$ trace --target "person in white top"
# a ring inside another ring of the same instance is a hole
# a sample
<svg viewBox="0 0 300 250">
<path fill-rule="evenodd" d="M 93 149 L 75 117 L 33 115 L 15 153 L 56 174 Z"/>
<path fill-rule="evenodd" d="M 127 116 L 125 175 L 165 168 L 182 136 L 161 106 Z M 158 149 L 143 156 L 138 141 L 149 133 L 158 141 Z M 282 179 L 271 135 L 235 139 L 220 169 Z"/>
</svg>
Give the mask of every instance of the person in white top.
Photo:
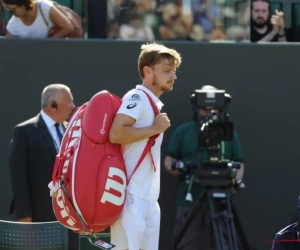
<svg viewBox="0 0 300 250">
<path fill-rule="evenodd" d="M 159 110 L 161 109 L 163 105 L 159 98 L 164 92 L 169 92 L 173 90 L 173 85 L 176 78 L 176 69 L 181 65 L 181 56 L 177 51 L 155 43 L 151 43 L 142 45 L 138 63 L 139 72 L 142 79 L 143 83 L 127 93 L 123 98 L 122 104 L 112 124 L 109 136 L 110 143 L 124 144 L 124 158 L 126 166 L 128 178 L 131 178 L 127 188 L 125 205 L 120 217 L 111 227 L 111 243 L 116 245 L 116 249 L 121 250 L 129 249 L 132 250 L 158 250 L 160 222 L 160 209 L 157 201 L 159 196 L 160 186 L 160 151 L 163 134 L 164 131 L 170 127 L 170 121 L 166 113 L 159 113 L 156 117 L 147 95 L 153 100 Z M 152 147 L 151 152 L 145 158 L 137 170 L 132 174 L 149 138 L 154 135 L 159 135 Z"/>
<path fill-rule="evenodd" d="M 48 0 L 2 0 L 3 5 L 5 9 L 13 14 L 6 27 L 6 36 L 9 37 L 32 38 L 65 38 L 68 34 L 74 30 L 74 27 L 70 20 L 54 5 L 52 1 Z M 51 31 L 54 26 L 60 31 L 51 34 Z"/>
</svg>

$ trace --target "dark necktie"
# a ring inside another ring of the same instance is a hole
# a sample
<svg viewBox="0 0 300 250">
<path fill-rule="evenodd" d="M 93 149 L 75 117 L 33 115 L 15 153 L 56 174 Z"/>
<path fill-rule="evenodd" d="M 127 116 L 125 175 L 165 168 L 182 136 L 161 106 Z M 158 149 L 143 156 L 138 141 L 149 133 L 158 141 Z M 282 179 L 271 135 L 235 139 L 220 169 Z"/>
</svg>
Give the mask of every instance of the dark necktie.
<svg viewBox="0 0 300 250">
<path fill-rule="evenodd" d="M 59 127 L 60 124 L 58 123 L 55 124 L 57 134 L 59 139 L 59 143 L 61 143 L 63 136 L 63 135 L 60 130 Z"/>
</svg>

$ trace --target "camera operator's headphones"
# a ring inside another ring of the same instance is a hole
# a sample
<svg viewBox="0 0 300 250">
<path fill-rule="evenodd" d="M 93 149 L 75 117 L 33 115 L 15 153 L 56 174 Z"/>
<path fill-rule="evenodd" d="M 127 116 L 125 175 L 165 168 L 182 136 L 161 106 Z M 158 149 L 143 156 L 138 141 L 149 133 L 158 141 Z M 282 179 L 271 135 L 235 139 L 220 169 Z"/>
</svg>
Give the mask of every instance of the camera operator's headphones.
<svg viewBox="0 0 300 250">
<path fill-rule="evenodd" d="M 197 103 L 195 92 L 192 92 L 190 97 L 190 101 L 192 106 L 193 112 L 193 119 L 194 121 L 198 121 L 199 115 L 199 110 L 197 109 L 197 105 L 196 101 Z M 216 90 L 218 89 L 211 85 L 206 85 L 202 86 L 200 90 Z"/>
</svg>

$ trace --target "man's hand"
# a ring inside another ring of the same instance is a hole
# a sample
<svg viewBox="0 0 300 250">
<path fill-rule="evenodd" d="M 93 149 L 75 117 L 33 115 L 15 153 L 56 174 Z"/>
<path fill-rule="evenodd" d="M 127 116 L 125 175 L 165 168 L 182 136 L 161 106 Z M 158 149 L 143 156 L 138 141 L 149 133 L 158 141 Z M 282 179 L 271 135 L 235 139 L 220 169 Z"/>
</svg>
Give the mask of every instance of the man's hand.
<svg viewBox="0 0 300 250">
<path fill-rule="evenodd" d="M 171 166 L 170 168 L 166 168 L 167 172 L 168 172 L 173 175 L 176 176 L 180 175 L 181 174 L 183 173 L 177 170 L 172 170 Z"/>
<path fill-rule="evenodd" d="M 161 113 L 156 116 L 154 121 L 153 126 L 158 132 L 158 134 L 159 134 L 165 131 L 166 130 L 170 127 L 170 121 L 166 113 Z"/>
<path fill-rule="evenodd" d="M 17 222 L 32 222 L 32 217 L 25 217 L 27 218 L 18 219 Z"/>
<path fill-rule="evenodd" d="M 284 27 L 284 22 L 283 18 L 284 14 L 282 11 L 275 10 L 275 15 L 272 15 L 271 20 L 272 26 L 273 24 L 273 29 L 276 33 L 277 34 L 282 31 L 283 31 Z"/>
<path fill-rule="evenodd" d="M 169 156 L 166 156 L 166 157 L 164 161 L 164 165 L 167 172 L 175 176 L 182 174 L 183 173 L 178 170 L 172 170 L 172 167 L 173 163 L 177 162 L 177 160 Z"/>
</svg>

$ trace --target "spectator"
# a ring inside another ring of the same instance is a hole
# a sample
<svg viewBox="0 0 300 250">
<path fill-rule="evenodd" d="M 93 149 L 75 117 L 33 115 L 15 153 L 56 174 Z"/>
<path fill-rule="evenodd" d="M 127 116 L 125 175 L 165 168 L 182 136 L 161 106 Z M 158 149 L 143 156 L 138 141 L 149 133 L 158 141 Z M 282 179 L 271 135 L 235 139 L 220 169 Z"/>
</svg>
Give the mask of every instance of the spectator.
<svg viewBox="0 0 300 250">
<path fill-rule="evenodd" d="M 3 6 L 13 15 L 9 21 L 6 28 L 6 36 L 9 37 L 32 38 L 64 38 L 75 29 L 70 20 L 54 5 L 52 1 L 46 0 L 3 0 Z M 52 33 L 54 27 L 59 29 L 59 32 Z"/>
<path fill-rule="evenodd" d="M 227 40 L 227 37 L 224 31 L 220 28 L 216 28 L 214 29 L 213 29 L 210 35 L 210 36 L 209 40 L 212 41 L 223 41 Z"/>
<path fill-rule="evenodd" d="M 220 12 L 221 11 L 218 5 L 217 4 L 212 2 L 212 0 L 194 0 L 192 6 L 194 23 L 200 25 L 203 29 L 206 34 L 208 34 L 212 32 L 216 23 L 220 18 L 221 17 Z"/>
<path fill-rule="evenodd" d="M 126 40 L 137 40 L 152 41 L 155 39 L 151 27 L 147 25 L 143 24 L 143 22 L 140 17 L 138 13 L 134 12 L 132 12 L 128 14 L 128 23 L 126 24 L 122 24 L 120 28 L 120 38 Z"/>
<path fill-rule="evenodd" d="M 159 10 L 162 14 L 162 20 L 163 20 L 159 30 L 160 34 L 160 37 L 164 40 L 187 40 L 192 26 L 192 16 L 190 15 L 182 15 L 180 10 L 178 6 L 173 3 L 168 3 L 160 7 Z"/>
<path fill-rule="evenodd" d="M 226 32 L 228 40 L 239 42 L 247 40 L 246 39 L 246 31 L 243 27 L 236 25 L 229 27 Z"/>
<path fill-rule="evenodd" d="M 188 40 L 193 41 L 203 41 L 204 39 L 204 32 L 201 26 L 196 24 L 192 26 L 192 29 L 190 33 L 189 32 Z"/>
<path fill-rule="evenodd" d="M 134 12 L 138 13 L 137 6 L 137 2 L 136 4 L 135 0 L 120 0 L 122 1 L 117 1 L 116 4 L 117 4 L 113 10 L 117 14 L 116 19 L 119 23 L 120 25 L 128 22 L 128 18 L 127 15 L 132 12 Z"/>
<path fill-rule="evenodd" d="M 283 12 L 276 10 L 274 15 L 272 15 L 270 20 L 270 4 L 269 0 L 252 0 L 251 13 L 251 29 L 250 34 L 251 42 L 286 42 L 286 39 L 284 29 Z"/>
<path fill-rule="evenodd" d="M 113 20 L 108 23 L 107 33 L 108 31 L 107 36 L 107 38 L 110 39 L 120 39 L 120 32 L 119 23 L 115 20 Z"/>
</svg>

